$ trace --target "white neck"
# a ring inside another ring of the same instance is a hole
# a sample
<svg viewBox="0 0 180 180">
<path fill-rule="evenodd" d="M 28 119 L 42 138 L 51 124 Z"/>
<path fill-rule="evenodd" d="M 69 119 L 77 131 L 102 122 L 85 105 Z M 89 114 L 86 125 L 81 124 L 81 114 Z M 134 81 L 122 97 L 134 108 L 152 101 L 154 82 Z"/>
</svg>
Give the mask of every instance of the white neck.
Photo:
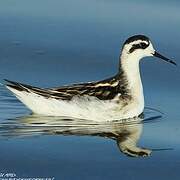
<svg viewBox="0 0 180 180">
<path fill-rule="evenodd" d="M 144 104 L 143 86 L 142 85 L 140 74 L 139 66 L 139 62 L 142 57 L 141 57 L 137 55 L 133 55 L 125 53 L 122 53 L 121 57 L 121 68 L 125 74 L 126 77 L 128 81 L 128 89 L 129 89 L 131 94 L 133 98 L 134 99 L 139 102 Z"/>
</svg>

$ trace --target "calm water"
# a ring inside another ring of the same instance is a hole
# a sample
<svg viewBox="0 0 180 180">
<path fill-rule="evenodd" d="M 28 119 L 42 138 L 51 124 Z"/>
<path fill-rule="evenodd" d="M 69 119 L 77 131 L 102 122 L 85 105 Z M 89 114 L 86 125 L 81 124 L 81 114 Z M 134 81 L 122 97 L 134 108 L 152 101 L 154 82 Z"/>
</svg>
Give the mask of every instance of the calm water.
<svg viewBox="0 0 180 180">
<path fill-rule="evenodd" d="M 89 122 L 85 123 L 81 120 L 73 120 L 68 118 L 60 120 L 52 117 L 43 118 L 32 115 L 14 96 L 1 85 L 0 88 L 0 173 L 15 173 L 17 177 L 53 177 L 57 179 L 137 179 L 169 179 L 169 177 L 174 180 L 179 179 L 180 158 L 179 154 L 180 150 L 180 114 L 179 110 L 180 104 L 180 87 L 179 83 L 180 69 L 154 58 L 145 58 L 141 64 L 146 106 L 160 110 L 163 114 L 154 110 L 146 109 L 143 123 L 121 123 L 117 122 L 100 124 Z M 42 0 L 36 1 L 12 0 L 0 1 L 0 83 L 4 78 L 43 87 L 49 87 L 72 83 L 103 79 L 116 73 L 118 64 L 118 58 L 122 42 L 130 35 L 142 33 L 150 37 L 156 49 L 166 56 L 173 59 L 180 65 L 180 48 L 179 43 L 180 35 L 179 31 L 180 25 L 180 4 L 178 0 L 166 1 L 159 0 L 155 2 L 144 1 L 98 0 L 68 0 Z M 138 133 L 136 139 L 138 147 L 142 147 L 153 150 L 149 157 L 129 157 L 122 149 L 120 145 L 123 138 Z"/>
</svg>

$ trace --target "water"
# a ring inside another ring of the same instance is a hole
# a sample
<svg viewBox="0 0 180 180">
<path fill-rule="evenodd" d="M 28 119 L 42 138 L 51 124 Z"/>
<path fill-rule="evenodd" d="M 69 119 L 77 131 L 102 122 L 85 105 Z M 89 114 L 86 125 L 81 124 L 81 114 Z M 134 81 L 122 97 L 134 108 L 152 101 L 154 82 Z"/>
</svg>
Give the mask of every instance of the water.
<svg viewBox="0 0 180 180">
<path fill-rule="evenodd" d="M 1 145 L 0 158 L 0 173 L 15 173 L 17 177 L 53 177 L 57 179 L 156 179 L 179 179 L 179 169 L 180 163 L 179 152 L 180 148 L 179 137 L 180 133 L 179 122 L 179 94 L 180 90 L 179 81 L 180 70 L 155 58 L 146 58 L 141 62 L 142 77 L 144 88 L 146 106 L 156 108 L 165 114 L 146 109 L 143 123 L 125 124 L 115 122 L 111 124 L 92 124 L 92 122 L 84 123 L 80 120 L 64 119 L 60 121 L 51 117 L 45 118 L 30 115 L 30 111 L 23 106 L 14 96 L 2 86 L 0 86 L 0 141 Z M 48 0 L 30 1 L 16 0 L 12 1 L 8 0 L 0 2 L 0 79 L 2 83 L 4 78 L 43 87 L 50 87 L 77 82 L 82 82 L 102 79 L 117 73 L 119 51 L 122 43 L 130 35 L 142 33 L 150 37 L 157 51 L 179 63 L 180 56 L 179 43 L 180 14 L 179 7 L 179 1 L 134 1 L 82 0 L 72 1 L 59 0 L 52 1 Z M 149 157 L 131 157 L 122 152 L 118 145 L 119 137 L 128 137 L 124 130 L 130 134 L 134 132 L 139 133 L 138 146 L 153 150 Z"/>
</svg>

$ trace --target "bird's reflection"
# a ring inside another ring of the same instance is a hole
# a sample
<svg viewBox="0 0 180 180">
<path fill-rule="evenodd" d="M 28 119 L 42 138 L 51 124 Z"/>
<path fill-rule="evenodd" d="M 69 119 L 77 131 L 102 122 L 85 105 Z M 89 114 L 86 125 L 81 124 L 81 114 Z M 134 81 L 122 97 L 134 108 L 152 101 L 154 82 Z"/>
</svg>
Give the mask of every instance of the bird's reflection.
<svg viewBox="0 0 180 180">
<path fill-rule="evenodd" d="M 71 135 L 82 136 L 86 135 L 93 136 L 98 136 L 115 140 L 120 151 L 125 154 L 129 156 L 136 157 L 148 156 L 151 154 L 151 150 L 146 148 L 139 147 L 137 144 L 140 138 L 143 128 L 143 123 L 153 119 L 156 119 L 162 116 L 153 114 L 150 110 L 140 117 L 121 121 L 107 122 L 98 122 L 90 121 L 79 119 L 74 119 L 62 117 L 45 117 L 34 115 L 29 115 L 25 117 L 22 117 L 11 120 L 5 122 L 0 124 L 0 136 L 13 137 L 21 137 L 39 135 Z"/>
</svg>

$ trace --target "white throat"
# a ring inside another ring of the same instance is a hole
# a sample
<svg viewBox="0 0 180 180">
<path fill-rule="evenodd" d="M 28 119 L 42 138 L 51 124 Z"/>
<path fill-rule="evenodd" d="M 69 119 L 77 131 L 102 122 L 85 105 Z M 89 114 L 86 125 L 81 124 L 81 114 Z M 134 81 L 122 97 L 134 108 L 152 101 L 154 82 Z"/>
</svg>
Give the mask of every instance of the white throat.
<svg viewBox="0 0 180 180">
<path fill-rule="evenodd" d="M 144 101 L 143 88 L 141 80 L 139 65 L 139 61 L 143 57 L 137 54 L 138 55 L 123 53 L 122 54 L 120 58 L 121 58 L 121 68 L 125 74 L 126 77 L 128 82 L 128 88 L 130 91 L 131 95 L 135 101 L 139 102 L 140 103 L 144 106 Z"/>
</svg>

